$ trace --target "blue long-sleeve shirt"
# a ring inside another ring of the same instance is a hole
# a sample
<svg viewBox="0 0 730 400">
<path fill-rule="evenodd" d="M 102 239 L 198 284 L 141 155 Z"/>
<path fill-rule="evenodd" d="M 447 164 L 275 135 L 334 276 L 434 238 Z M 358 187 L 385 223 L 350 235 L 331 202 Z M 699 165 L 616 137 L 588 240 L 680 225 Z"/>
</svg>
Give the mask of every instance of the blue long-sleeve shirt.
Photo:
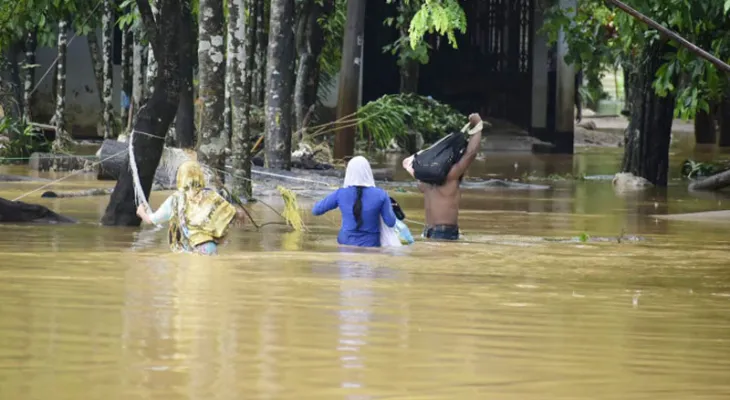
<svg viewBox="0 0 730 400">
<path fill-rule="evenodd" d="M 369 187 L 363 188 L 362 198 L 361 225 L 357 230 L 357 222 L 353 213 L 353 207 L 357 198 L 357 189 L 352 187 L 338 189 L 322 200 L 316 203 L 312 211 L 313 215 L 318 216 L 336 208 L 340 209 L 342 216 L 342 225 L 338 237 L 338 244 L 366 247 L 380 247 L 380 217 L 382 217 L 385 224 L 389 227 L 395 226 L 396 218 L 388 194 L 382 189 L 375 187 Z"/>
</svg>

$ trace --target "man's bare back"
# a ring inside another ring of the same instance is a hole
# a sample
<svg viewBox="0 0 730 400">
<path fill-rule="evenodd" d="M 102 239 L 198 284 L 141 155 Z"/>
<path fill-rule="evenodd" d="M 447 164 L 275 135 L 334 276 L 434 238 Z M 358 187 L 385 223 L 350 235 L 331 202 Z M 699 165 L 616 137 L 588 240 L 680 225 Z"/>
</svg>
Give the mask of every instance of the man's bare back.
<svg viewBox="0 0 730 400">
<path fill-rule="evenodd" d="M 460 188 L 461 181 L 466 171 L 476 157 L 481 145 L 481 128 L 471 134 L 467 148 L 461 159 L 451 168 L 444 184 L 436 185 L 418 182 L 418 188 L 424 195 L 426 226 L 424 236 L 447 239 L 458 239 L 458 224 L 459 204 L 461 195 Z M 414 156 L 410 156 L 403 161 L 403 167 L 415 178 L 412 166 Z M 469 115 L 470 128 L 473 128 L 482 121 L 478 114 Z"/>
</svg>

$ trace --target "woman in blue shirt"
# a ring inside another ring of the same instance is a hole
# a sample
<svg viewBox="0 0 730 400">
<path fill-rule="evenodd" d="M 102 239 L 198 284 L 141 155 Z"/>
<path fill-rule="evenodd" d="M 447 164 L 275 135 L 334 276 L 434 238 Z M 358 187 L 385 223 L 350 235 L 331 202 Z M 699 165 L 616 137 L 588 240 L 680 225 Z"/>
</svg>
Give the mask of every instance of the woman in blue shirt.
<svg viewBox="0 0 730 400">
<path fill-rule="evenodd" d="M 375 187 L 372 171 L 369 162 L 364 157 L 358 156 L 351 159 L 348 163 L 343 187 L 332 193 L 322 200 L 316 203 L 312 211 L 313 215 L 319 216 L 338 207 L 342 215 L 342 224 L 338 237 L 338 244 L 365 247 L 381 247 L 381 224 L 393 229 L 396 223 L 396 218 L 388 194 L 382 189 Z"/>
</svg>

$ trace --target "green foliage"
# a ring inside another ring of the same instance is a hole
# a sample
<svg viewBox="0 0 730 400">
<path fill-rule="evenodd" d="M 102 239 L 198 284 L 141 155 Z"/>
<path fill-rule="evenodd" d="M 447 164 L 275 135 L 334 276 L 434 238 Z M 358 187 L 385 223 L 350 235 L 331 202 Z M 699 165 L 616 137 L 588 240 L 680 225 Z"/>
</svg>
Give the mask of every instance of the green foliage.
<svg viewBox="0 0 730 400">
<path fill-rule="evenodd" d="M 414 50 L 423 39 L 423 36 L 427 33 L 435 33 L 448 38 L 449 43 L 452 47 L 458 48 L 455 35 L 455 31 L 460 31 L 462 34 L 466 32 L 466 17 L 464 11 L 457 0 L 420 0 L 420 7 L 410 22 L 409 30 L 410 44 Z M 403 0 L 405 3 L 419 1 L 417 0 Z"/>
<path fill-rule="evenodd" d="M 708 177 L 730 169 L 730 165 L 726 163 L 706 163 L 695 161 L 690 159 L 685 161 L 682 165 L 681 172 L 682 176 L 689 179 L 693 178 L 699 178 Z"/>
<path fill-rule="evenodd" d="M 545 24 L 541 32 L 547 34 L 550 44 L 556 44 L 560 37 L 559 33 L 563 31 L 568 44 L 568 53 L 566 57 L 566 62 L 575 64 L 582 70 L 586 84 L 581 92 L 584 105 L 595 109 L 598 102 L 607 97 L 603 89 L 601 81 L 606 69 L 616 70 L 624 59 L 621 40 L 616 27 L 616 13 L 607 7 L 604 2 L 595 0 L 580 1 L 577 10 L 569 9 L 563 10 L 557 5 L 548 9 Z"/>
<path fill-rule="evenodd" d="M 409 59 L 416 60 L 422 64 L 427 64 L 429 59 L 428 52 L 431 48 L 423 39 L 426 33 L 436 33 L 441 36 L 446 36 L 450 45 L 458 49 L 455 32 L 466 33 L 466 15 L 457 0 L 398 0 L 398 13 L 396 17 L 388 18 L 383 22 L 387 26 L 395 27 L 408 35 L 402 35 L 393 43 L 384 47 L 383 51 L 398 55 L 398 65 L 403 66 Z M 397 0 L 385 0 L 388 4 L 392 4 Z"/>
<path fill-rule="evenodd" d="M 20 158 L 25 159 L 35 152 L 49 152 L 51 148 L 51 142 L 46 140 L 43 136 L 34 132 L 31 125 L 28 125 L 19 120 L 6 117 L 0 120 L 0 135 L 6 135 L 14 138 L 0 147 L 0 158 L 5 158 L 16 159 Z M 12 162 L 17 161 L 26 161 L 24 160 L 0 160 Z"/>
<path fill-rule="evenodd" d="M 601 0 L 580 0 L 578 10 L 562 10 L 555 6 L 548 11 L 544 30 L 553 44 L 562 28 L 569 49 L 566 61 L 580 65 L 589 81 L 607 67 L 611 69 L 619 65 L 630 68 L 638 62 L 635 58 L 643 47 L 656 40 L 664 40 L 657 31 L 650 29 L 643 23 L 620 10 L 609 7 Z M 627 4 L 661 24 L 673 30 L 686 39 L 726 61 L 730 60 L 730 22 L 728 1 L 706 0 L 687 1 L 683 0 L 627 0 Z M 711 104 L 720 98 L 729 81 L 714 66 L 673 42 L 669 42 L 678 49 L 668 57 L 665 64 L 660 68 L 655 77 L 654 88 L 661 97 L 676 91 L 677 98 L 676 116 L 690 120 L 698 110 L 710 110 Z M 679 81 L 679 87 L 672 83 Z"/>
<path fill-rule="evenodd" d="M 410 130 L 420 133 L 426 143 L 434 142 L 449 133 L 462 128 L 466 121 L 467 117 L 446 104 L 441 103 L 431 98 L 413 94 L 395 94 L 384 96 L 363 106 L 357 113 L 358 121 L 358 130 L 362 139 L 372 138 L 378 148 L 386 148 L 393 139 L 404 138 Z"/>
</svg>

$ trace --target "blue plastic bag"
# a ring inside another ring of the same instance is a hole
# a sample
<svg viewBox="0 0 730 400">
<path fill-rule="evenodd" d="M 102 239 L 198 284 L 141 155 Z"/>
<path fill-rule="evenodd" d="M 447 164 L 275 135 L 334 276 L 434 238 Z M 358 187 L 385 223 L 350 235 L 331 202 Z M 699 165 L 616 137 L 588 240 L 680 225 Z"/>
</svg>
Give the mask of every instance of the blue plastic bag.
<svg viewBox="0 0 730 400">
<path fill-rule="evenodd" d="M 409 245 L 414 243 L 415 241 L 409 229 L 405 223 L 400 220 L 396 220 L 395 229 L 397 233 L 399 238 L 404 245 Z"/>
</svg>

